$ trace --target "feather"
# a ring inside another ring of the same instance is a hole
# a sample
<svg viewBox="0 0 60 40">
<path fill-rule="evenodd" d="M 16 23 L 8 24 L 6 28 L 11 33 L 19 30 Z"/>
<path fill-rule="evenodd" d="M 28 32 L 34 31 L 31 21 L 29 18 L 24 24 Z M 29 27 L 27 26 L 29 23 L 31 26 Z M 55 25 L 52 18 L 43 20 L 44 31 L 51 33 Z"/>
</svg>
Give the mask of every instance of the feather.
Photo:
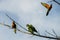
<svg viewBox="0 0 60 40">
<path fill-rule="evenodd" d="M 52 8 L 52 4 L 51 4 L 49 9 L 47 11 L 46 15 L 47 17 Z"/>
<path fill-rule="evenodd" d="M 41 2 L 41 3 L 45 8 L 49 9 L 50 7 L 50 5 L 46 3 Z"/>
<path fill-rule="evenodd" d="M 14 33 L 16 33 L 16 27 L 14 30 Z"/>
</svg>

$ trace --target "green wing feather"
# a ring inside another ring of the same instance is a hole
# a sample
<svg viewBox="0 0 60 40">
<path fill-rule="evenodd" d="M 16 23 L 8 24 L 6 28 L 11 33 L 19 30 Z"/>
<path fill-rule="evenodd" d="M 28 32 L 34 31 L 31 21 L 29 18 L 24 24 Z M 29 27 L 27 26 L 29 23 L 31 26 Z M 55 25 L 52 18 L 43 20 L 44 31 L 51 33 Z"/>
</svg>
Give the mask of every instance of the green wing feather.
<svg viewBox="0 0 60 40">
<path fill-rule="evenodd" d="M 16 33 L 16 29 L 14 29 L 14 33 Z"/>
<path fill-rule="evenodd" d="M 33 25 L 29 25 L 28 23 L 28 31 L 32 33 L 33 34 L 35 32 L 37 32 Z"/>
</svg>

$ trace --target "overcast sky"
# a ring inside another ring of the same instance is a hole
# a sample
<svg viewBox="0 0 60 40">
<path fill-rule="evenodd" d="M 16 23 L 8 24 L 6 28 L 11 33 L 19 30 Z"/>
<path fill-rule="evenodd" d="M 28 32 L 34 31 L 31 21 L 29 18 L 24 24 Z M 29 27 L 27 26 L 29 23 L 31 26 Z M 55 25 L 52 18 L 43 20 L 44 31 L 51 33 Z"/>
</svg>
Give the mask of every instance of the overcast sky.
<svg viewBox="0 0 60 40">
<path fill-rule="evenodd" d="M 45 35 L 45 30 L 46 30 L 51 33 L 53 33 L 52 30 L 53 28 L 57 34 L 60 35 L 60 31 L 59 33 L 60 29 L 60 5 L 58 5 L 58 4 L 54 2 L 49 3 L 47 4 L 52 4 L 53 6 L 48 16 L 46 16 L 47 9 L 46 8 L 42 6 L 40 2 L 46 2 L 46 3 L 51 0 L 0 0 L 0 22 L 11 25 L 11 21 L 12 22 L 5 14 L 6 13 L 11 17 L 17 22 L 22 25 L 22 26 L 26 28 L 26 24 L 31 24 L 38 30 L 40 34 Z M 17 34 L 14 33 L 13 30 L 8 28 L 8 27 L 0 25 L 0 40 L 49 40 L 47 39 L 38 37 L 29 35 L 27 34 L 22 33 L 17 31 Z M 60 2 L 60 0 L 55 0 L 59 2 Z M 18 28 L 20 28 L 19 26 Z"/>
</svg>

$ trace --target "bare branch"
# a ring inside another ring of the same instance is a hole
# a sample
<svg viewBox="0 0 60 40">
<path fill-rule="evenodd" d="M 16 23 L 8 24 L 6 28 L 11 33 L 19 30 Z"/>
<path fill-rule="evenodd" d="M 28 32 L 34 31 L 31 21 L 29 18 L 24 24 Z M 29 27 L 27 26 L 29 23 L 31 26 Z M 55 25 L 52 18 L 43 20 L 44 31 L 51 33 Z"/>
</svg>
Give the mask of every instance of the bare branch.
<svg viewBox="0 0 60 40">
<path fill-rule="evenodd" d="M 6 26 L 10 28 L 12 26 L 7 25 L 3 23 L 0 23 L 2 25 Z"/>
<path fill-rule="evenodd" d="M 9 19 L 13 21 L 22 28 L 27 31 L 28 31 L 28 30 L 18 23 L 10 17 L 5 13 L 5 14 Z"/>
<path fill-rule="evenodd" d="M 2 23 L 0 23 L 1 25 L 6 26 L 12 29 L 13 28 L 9 25 Z M 17 28 L 17 30 L 23 33 L 30 34 L 32 33 L 29 33 L 22 31 Z"/>
<path fill-rule="evenodd" d="M 47 33 L 53 36 L 56 36 L 52 34 L 47 31 L 44 31 Z"/>
<path fill-rule="evenodd" d="M 18 29 L 17 30 L 23 33 L 36 36 L 45 38 L 54 39 L 60 39 L 58 38 L 52 37 L 41 35 L 37 34 L 33 34 L 26 32 L 22 31 Z M 9 25 L 0 23 L 1 24 L 5 26 L 8 26 L 10 28 L 12 27 L 10 26 Z"/>
<path fill-rule="evenodd" d="M 50 2 L 54 2 L 58 4 L 59 6 L 60 4 L 59 2 L 55 0 L 50 0 L 52 1 L 48 1 L 48 4 Z"/>
<path fill-rule="evenodd" d="M 55 32 L 53 28 L 52 30 L 56 37 L 58 37 L 58 36 Z"/>
<path fill-rule="evenodd" d="M 60 3 L 58 1 L 54 0 L 53 1 L 59 5 L 60 5 Z"/>
</svg>

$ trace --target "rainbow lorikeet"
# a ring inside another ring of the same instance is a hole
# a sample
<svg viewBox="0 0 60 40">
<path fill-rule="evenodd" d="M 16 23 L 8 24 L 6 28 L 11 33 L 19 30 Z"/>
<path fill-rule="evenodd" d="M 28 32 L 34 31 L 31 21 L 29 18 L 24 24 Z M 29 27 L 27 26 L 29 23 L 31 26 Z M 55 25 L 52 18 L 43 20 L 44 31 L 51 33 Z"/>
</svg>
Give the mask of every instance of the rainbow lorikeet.
<svg viewBox="0 0 60 40">
<path fill-rule="evenodd" d="M 49 13 L 52 8 L 52 4 L 50 5 L 46 3 L 41 2 L 41 3 L 44 7 L 48 9 L 46 15 L 47 17 Z"/>
<path fill-rule="evenodd" d="M 32 34 L 34 34 L 35 31 L 37 34 L 37 31 L 33 25 L 29 24 L 25 25 L 28 27 L 28 31 Z"/>
<path fill-rule="evenodd" d="M 14 21 L 12 23 L 12 29 L 13 27 L 15 34 L 16 32 L 16 25 Z"/>
</svg>

